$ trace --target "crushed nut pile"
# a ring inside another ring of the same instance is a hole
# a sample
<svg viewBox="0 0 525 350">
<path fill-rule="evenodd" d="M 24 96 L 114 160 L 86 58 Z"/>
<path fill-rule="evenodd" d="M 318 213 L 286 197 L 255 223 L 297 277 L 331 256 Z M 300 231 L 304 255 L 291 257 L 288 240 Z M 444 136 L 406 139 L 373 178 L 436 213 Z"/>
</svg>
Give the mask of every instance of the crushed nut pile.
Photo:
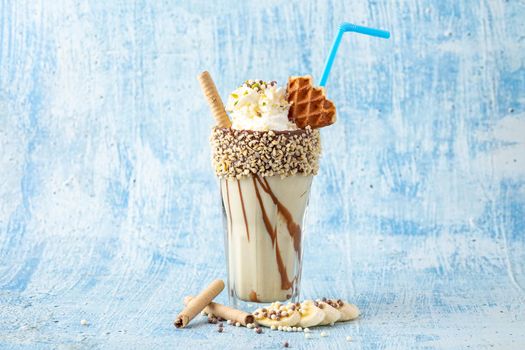
<svg viewBox="0 0 525 350">
<path fill-rule="evenodd" d="M 318 130 L 312 130 L 309 126 L 304 129 L 289 131 L 271 131 L 263 132 L 214 127 L 211 137 L 212 153 L 212 163 L 218 177 L 223 178 L 235 178 L 239 179 L 256 174 L 263 177 L 279 175 L 285 177 L 297 174 L 308 175 L 316 175 L 319 167 L 319 158 L 321 150 L 320 135 Z"/>
</svg>

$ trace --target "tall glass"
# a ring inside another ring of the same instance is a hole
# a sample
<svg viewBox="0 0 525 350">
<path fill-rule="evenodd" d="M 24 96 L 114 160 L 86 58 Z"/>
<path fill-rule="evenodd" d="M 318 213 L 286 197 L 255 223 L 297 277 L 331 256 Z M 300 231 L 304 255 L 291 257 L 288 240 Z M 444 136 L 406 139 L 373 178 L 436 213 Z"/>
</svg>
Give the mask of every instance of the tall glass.
<svg viewBox="0 0 525 350">
<path fill-rule="evenodd" d="M 303 224 L 313 177 L 300 174 L 281 178 L 280 176 L 263 177 L 256 175 L 239 179 L 221 178 L 220 183 L 224 217 L 226 254 L 228 267 L 228 286 L 230 303 L 237 306 L 245 302 L 264 303 L 276 301 L 297 300 L 299 295 L 302 265 Z"/>
<path fill-rule="evenodd" d="M 245 303 L 267 303 L 277 301 L 297 301 L 300 290 L 302 263 L 302 245 L 304 233 L 304 220 L 313 177 L 317 172 L 321 145 L 319 131 L 310 128 L 282 131 L 256 131 L 217 127 L 213 129 L 211 140 L 212 152 L 212 162 L 216 174 L 219 178 L 225 230 L 225 246 L 228 276 L 228 289 L 230 304 L 243 308 Z"/>
</svg>

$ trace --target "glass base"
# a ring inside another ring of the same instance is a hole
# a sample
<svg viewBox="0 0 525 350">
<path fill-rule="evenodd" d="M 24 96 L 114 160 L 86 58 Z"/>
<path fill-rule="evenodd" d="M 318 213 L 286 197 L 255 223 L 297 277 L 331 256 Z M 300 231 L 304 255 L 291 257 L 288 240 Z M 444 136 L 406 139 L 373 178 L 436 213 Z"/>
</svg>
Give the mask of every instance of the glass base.
<svg viewBox="0 0 525 350">
<path fill-rule="evenodd" d="M 229 289 L 228 297 L 229 305 L 230 306 L 237 309 L 242 310 L 246 312 L 252 312 L 258 308 L 268 307 L 272 302 L 278 301 L 283 304 L 300 302 L 300 296 L 297 290 L 287 299 L 283 300 L 275 300 L 271 302 L 264 302 L 250 301 L 244 300 L 238 297 L 233 289 Z"/>
</svg>

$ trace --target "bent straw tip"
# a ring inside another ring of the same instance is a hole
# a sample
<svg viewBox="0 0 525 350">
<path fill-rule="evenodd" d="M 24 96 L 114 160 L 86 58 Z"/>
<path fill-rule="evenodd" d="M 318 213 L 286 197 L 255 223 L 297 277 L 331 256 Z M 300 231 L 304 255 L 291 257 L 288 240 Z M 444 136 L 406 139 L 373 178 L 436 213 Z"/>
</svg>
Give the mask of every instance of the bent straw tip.
<svg viewBox="0 0 525 350">
<path fill-rule="evenodd" d="M 354 32 L 367 35 L 386 39 L 390 38 L 390 32 L 384 30 L 368 27 L 358 25 L 347 22 L 342 22 L 339 27 L 339 31 L 344 32 Z"/>
</svg>

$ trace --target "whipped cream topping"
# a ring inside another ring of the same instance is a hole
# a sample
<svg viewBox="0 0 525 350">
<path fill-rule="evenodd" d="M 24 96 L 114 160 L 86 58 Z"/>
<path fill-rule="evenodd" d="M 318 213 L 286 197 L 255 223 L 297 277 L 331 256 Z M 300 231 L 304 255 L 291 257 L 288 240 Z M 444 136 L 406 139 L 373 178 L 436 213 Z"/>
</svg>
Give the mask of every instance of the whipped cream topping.
<svg viewBox="0 0 525 350">
<path fill-rule="evenodd" d="M 292 122 L 288 120 L 288 113 L 290 105 L 286 98 L 286 90 L 277 86 L 277 82 L 273 81 L 268 83 L 261 80 L 248 80 L 230 94 L 227 101 L 226 110 L 229 114 L 232 120 L 232 128 L 239 130 L 268 131 L 272 130 L 277 131 L 292 130 L 296 130 L 297 126 Z"/>
</svg>

